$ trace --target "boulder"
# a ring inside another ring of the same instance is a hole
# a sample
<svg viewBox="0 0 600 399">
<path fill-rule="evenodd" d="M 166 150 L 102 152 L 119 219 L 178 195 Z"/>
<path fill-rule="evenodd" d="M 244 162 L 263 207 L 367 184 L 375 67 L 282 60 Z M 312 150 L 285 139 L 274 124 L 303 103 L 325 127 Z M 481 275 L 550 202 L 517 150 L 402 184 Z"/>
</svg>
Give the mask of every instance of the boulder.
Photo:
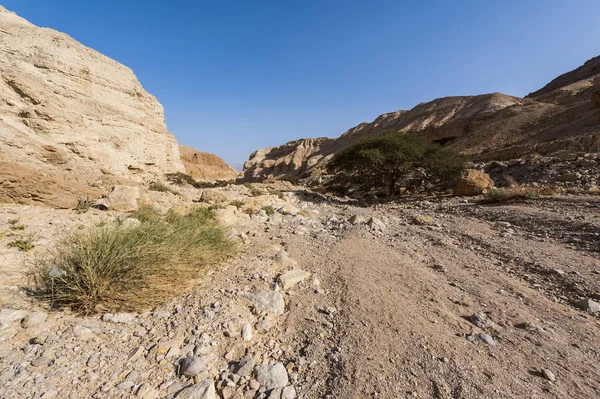
<svg viewBox="0 0 600 399">
<path fill-rule="evenodd" d="M 253 303 L 253 309 L 256 314 L 268 313 L 279 314 L 283 314 L 285 310 L 285 303 L 281 292 L 273 291 L 264 291 L 252 295 L 251 299 Z"/>
<path fill-rule="evenodd" d="M 140 187 L 134 186 L 115 185 L 106 198 L 101 199 L 96 202 L 95 206 L 101 209 L 112 210 L 120 212 L 131 212 L 138 209 L 138 200 L 141 196 Z"/>
<path fill-rule="evenodd" d="M 490 176 L 484 172 L 473 169 L 465 169 L 457 180 L 454 194 L 457 196 L 472 196 L 481 194 L 487 192 L 488 189 L 494 187 L 494 183 Z"/>
<path fill-rule="evenodd" d="M 278 280 L 280 285 L 283 290 L 287 290 L 291 288 L 295 285 L 307 279 L 311 276 L 311 273 L 300 269 L 295 269 L 284 273 L 280 276 Z"/>
<path fill-rule="evenodd" d="M 270 365 L 264 365 L 260 364 L 255 366 L 254 375 L 257 381 L 263 386 L 267 389 L 272 389 L 283 388 L 288 385 L 288 377 L 287 372 L 284 366 L 281 362 Z"/>
</svg>

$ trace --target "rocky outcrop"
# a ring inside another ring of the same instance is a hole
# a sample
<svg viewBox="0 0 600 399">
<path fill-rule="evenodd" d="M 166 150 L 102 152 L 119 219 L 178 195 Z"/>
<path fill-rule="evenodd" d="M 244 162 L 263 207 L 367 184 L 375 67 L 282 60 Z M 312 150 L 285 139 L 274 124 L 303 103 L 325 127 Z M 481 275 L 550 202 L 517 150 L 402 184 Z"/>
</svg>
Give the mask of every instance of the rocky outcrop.
<svg viewBox="0 0 600 399">
<path fill-rule="evenodd" d="M 494 187 L 494 182 L 486 172 L 473 169 L 465 169 L 462 173 L 460 177 L 458 178 L 454 194 L 458 196 L 475 196 L 484 193 L 489 189 Z"/>
<path fill-rule="evenodd" d="M 185 168 L 185 173 L 191 176 L 198 181 L 207 181 L 232 180 L 236 178 L 238 174 L 238 172 L 227 164 L 219 157 L 213 154 L 204 152 L 199 152 L 192 148 L 184 146 L 180 146 L 179 150 L 180 152 L 181 160 Z"/>
<path fill-rule="evenodd" d="M 600 57 L 596 57 L 577 69 L 558 78 L 543 89 L 524 98 L 497 93 L 473 96 L 447 97 L 420 104 L 408 111 L 403 110 L 381 115 L 370 123 L 362 123 L 349 130 L 336 139 L 325 138 L 296 140 L 280 146 L 254 152 L 245 164 L 241 181 L 259 181 L 272 178 L 280 178 L 285 175 L 304 176 L 321 174 L 334 153 L 363 138 L 388 131 L 421 133 L 434 141 L 467 155 L 475 161 L 506 160 L 533 153 L 548 154 L 561 150 L 574 151 L 600 151 L 600 95 Z"/>
<path fill-rule="evenodd" d="M 39 171 L 39 175 L 51 175 L 55 181 L 69 180 L 77 183 L 68 185 L 72 189 L 112 176 L 143 182 L 165 174 L 184 170 L 176 138 L 166 130 L 163 108 L 156 98 L 146 92 L 130 69 L 107 57 L 79 43 L 65 34 L 50 29 L 37 27 L 0 6 L 0 161 L 5 165 L 13 165 L 14 170 L 25 166 L 28 170 Z M 44 184 L 45 179 L 27 180 L 29 185 Z M 11 180 L 4 169 L 1 184 Z M 53 203 L 43 195 L 37 199 L 43 203 Z M 36 191 L 45 191 L 48 187 L 42 187 Z M 65 202 L 72 203 L 72 195 Z"/>
</svg>

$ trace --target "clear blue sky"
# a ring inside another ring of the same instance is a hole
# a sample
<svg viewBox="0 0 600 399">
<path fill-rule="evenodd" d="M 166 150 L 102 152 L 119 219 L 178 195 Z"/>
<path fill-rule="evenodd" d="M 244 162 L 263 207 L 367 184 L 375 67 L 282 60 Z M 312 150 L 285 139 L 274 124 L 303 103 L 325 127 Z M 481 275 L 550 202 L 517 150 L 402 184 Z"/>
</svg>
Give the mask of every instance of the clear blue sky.
<svg viewBox="0 0 600 399">
<path fill-rule="evenodd" d="M 4 6 L 38 25 L 54 28 L 132 68 L 146 89 L 157 97 L 165 108 L 168 127 L 183 144 L 220 155 L 229 163 L 239 166 L 253 150 L 279 144 L 302 137 L 337 136 L 361 121 L 370 121 L 381 113 L 411 108 L 418 103 L 443 96 L 477 94 L 497 91 L 522 96 L 539 88 L 559 74 L 578 66 L 588 59 L 600 54 L 600 0 L 456 0 L 422 1 L 332 0 L 278 1 L 106 0 L 0 0 Z"/>
</svg>

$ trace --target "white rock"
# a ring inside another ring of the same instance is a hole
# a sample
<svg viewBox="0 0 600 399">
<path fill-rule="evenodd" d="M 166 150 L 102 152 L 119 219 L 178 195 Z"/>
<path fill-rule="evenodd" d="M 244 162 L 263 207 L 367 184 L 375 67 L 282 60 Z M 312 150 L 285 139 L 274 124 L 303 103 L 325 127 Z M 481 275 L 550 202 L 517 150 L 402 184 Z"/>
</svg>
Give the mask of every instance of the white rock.
<svg viewBox="0 0 600 399">
<path fill-rule="evenodd" d="M 0 324 L 2 328 L 10 326 L 13 322 L 22 320 L 24 318 L 28 315 L 28 312 L 24 310 L 6 309 L 0 309 Z"/>
<path fill-rule="evenodd" d="M 136 393 L 136 395 L 142 399 L 155 399 L 159 398 L 159 394 L 157 390 L 148 384 L 144 382 L 139 388 Z"/>
<path fill-rule="evenodd" d="M 195 376 L 208 369 L 215 360 L 214 356 L 209 355 L 201 357 L 197 356 L 191 356 L 182 358 L 178 360 L 179 368 L 179 374 L 187 376 Z"/>
<path fill-rule="evenodd" d="M 133 228 L 138 226 L 142 224 L 141 223 L 140 220 L 136 219 L 137 218 L 128 217 L 121 223 L 121 227 L 124 228 Z"/>
<path fill-rule="evenodd" d="M 27 315 L 22 321 L 21 324 L 23 328 L 29 328 L 37 325 L 42 323 L 47 320 L 48 315 L 47 313 L 42 311 L 38 311 Z"/>
<path fill-rule="evenodd" d="M 283 388 L 288 385 L 288 377 L 287 372 L 284 366 L 281 362 L 270 365 L 264 365 L 260 364 L 255 366 L 254 375 L 257 381 L 263 386 L 267 389 Z"/>
<path fill-rule="evenodd" d="M 292 386 L 288 386 L 284 388 L 283 389 L 281 399 L 295 399 L 296 397 L 296 391 L 294 387 Z"/>
<path fill-rule="evenodd" d="M 244 324 L 242 328 L 241 333 L 242 338 L 246 341 L 251 341 L 253 336 L 252 329 L 251 325 L 247 323 L 245 324 Z"/>
<path fill-rule="evenodd" d="M 264 313 L 283 314 L 285 310 L 285 304 L 283 296 L 281 292 L 271 291 L 265 291 L 250 295 L 253 302 L 254 313 L 259 314 Z"/>
<path fill-rule="evenodd" d="M 285 273 L 280 276 L 278 280 L 280 285 L 283 290 L 287 290 L 291 288 L 298 283 L 304 281 L 310 277 L 312 273 L 299 269 L 295 269 Z"/>
<path fill-rule="evenodd" d="M 185 388 L 175 397 L 178 399 L 216 399 L 216 392 L 213 380 L 204 380 L 196 384 Z"/>
</svg>

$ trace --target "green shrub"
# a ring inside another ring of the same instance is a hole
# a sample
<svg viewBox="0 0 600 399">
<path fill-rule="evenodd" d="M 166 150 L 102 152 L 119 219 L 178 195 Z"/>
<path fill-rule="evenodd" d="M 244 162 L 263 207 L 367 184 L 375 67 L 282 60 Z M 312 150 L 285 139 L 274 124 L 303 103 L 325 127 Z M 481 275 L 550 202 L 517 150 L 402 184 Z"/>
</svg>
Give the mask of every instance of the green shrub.
<svg viewBox="0 0 600 399">
<path fill-rule="evenodd" d="M 464 166 L 464 158 L 458 154 L 429 141 L 421 135 L 392 132 L 388 132 L 372 137 L 364 138 L 355 144 L 335 154 L 328 166 L 329 172 L 341 175 L 343 181 L 356 181 L 369 189 L 386 189 L 389 196 L 395 194 L 397 182 L 417 169 L 422 169 L 430 176 L 431 180 L 438 180 L 452 181 L 459 175 Z"/>
<path fill-rule="evenodd" d="M 178 192 L 170 187 L 160 182 L 151 182 L 148 187 L 149 191 L 165 192 L 169 192 L 174 194 L 179 196 L 179 192 Z"/>
<path fill-rule="evenodd" d="M 250 187 L 250 192 L 251 196 L 255 196 L 253 197 L 264 195 L 264 192 L 261 190 L 255 187 Z"/>
<path fill-rule="evenodd" d="M 139 226 L 126 227 L 113 223 L 106 226 L 72 234 L 57 245 L 57 249 L 44 258 L 37 261 L 30 272 L 35 286 L 32 293 L 56 306 L 68 306 L 79 312 L 86 314 L 102 311 L 130 311 L 148 309 L 182 292 L 193 280 L 203 267 L 223 260 L 235 251 L 235 244 L 228 238 L 224 229 L 218 225 L 212 212 L 205 208 L 197 208 L 184 215 L 172 212 L 162 215 L 148 207 L 143 207 L 132 215 L 142 222 Z"/>
</svg>

